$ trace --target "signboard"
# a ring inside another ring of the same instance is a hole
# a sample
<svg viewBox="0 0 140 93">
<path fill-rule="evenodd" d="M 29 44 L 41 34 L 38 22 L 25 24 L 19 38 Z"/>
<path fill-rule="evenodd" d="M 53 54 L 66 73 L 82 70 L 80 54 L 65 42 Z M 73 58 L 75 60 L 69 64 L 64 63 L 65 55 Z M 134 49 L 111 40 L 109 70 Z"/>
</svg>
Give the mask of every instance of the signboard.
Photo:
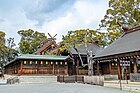
<svg viewBox="0 0 140 93">
<path fill-rule="evenodd" d="M 123 67 L 130 66 L 130 61 L 121 61 L 120 64 L 120 66 L 125 66 Z"/>
</svg>

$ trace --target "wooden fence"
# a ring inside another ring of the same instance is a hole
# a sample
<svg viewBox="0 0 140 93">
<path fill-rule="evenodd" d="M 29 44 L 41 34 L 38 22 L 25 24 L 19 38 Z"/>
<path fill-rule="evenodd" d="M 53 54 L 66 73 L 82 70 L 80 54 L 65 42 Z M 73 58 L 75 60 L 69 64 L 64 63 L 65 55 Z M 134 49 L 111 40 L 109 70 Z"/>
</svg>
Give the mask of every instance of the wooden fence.
<svg viewBox="0 0 140 93">
<path fill-rule="evenodd" d="M 73 75 L 71 76 L 61 75 L 57 77 L 57 81 L 60 82 L 70 83 L 81 82 L 81 83 L 84 82 L 84 76 L 80 75 Z"/>
</svg>

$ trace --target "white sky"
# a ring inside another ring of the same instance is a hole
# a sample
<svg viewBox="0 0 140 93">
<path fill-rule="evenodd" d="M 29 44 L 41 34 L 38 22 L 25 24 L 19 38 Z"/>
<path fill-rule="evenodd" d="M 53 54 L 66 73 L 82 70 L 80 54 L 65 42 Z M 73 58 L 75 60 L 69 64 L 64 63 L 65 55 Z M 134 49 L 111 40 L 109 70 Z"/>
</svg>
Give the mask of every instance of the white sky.
<svg viewBox="0 0 140 93">
<path fill-rule="evenodd" d="M 13 37 L 15 38 L 15 41 L 17 45 L 20 40 L 20 36 L 16 33 L 20 30 L 32 29 L 35 30 L 46 33 L 46 36 L 48 32 L 49 33 L 52 35 L 58 34 L 56 38 L 57 38 L 57 41 L 60 41 L 62 37 L 62 35 L 66 35 L 68 31 L 72 30 L 81 29 L 88 29 L 86 28 L 93 29 L 98 29 L 100 21 L 104 16 L 108 7 L 108 0 L 0 0 L 0 31 L 4 31 L 6 34 L 6 38 Z"/>
</svg>

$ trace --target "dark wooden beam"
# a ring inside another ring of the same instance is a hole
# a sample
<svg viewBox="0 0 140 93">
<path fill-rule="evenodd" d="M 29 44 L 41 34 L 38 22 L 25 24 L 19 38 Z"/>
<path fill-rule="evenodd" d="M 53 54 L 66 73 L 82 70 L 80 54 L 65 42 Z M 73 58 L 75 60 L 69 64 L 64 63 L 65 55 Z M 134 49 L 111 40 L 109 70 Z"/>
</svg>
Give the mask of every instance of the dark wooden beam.
<svg viewBox="0 0 140 93">
<path fill-rule="evenodd" d="M 111 62 L 109 62 L 109 72 L 111 75 Z"/>
<path fill-rule="evenodd" d="M 66 69 L 66 75 L 71 74 L 69 73 L 68 72 L 69 69 L 68 68 L 68 64 L 67 62 Z M 78 70 L 79 70 L 79 69 L 78 68 Z"/>
<path fill-rule="evenodd" d="M 101 74 L 100 73 L 99 65 L 99 61 L 97 61 L 97 75 Z"/>
<path fill-rule="evenodd" d="M 118 77 L 120 85 L 120 90 L 122 90 L 122 86 L 121 79 L 122 81 L 121 73 L 120 60 L 118 58 L 117 63 L 118 75 Z"/>
<path fill-rule="evenodd" d="M 137 65 L 138 59 L 136 58 L 132 59 L 134 60 L 134 73 L 137 73 Z"/>
<path fill-rule="evenodd" d="M 120 64 L 120 60 L 118 58 L 117 63 L 117 67 L 118 75 L 118 79 L 121 79 L 121 69 Z"/>
<path fill-rule="evenodd" d="M 20 61 L 20 71 L 19 75 L 22 75 L 23 73 L 23 61 Z"/>
<path fill-rule="evenodd" d="M 133 73 L 132 66 L 132 61 L 130 59 L 130 64 L 129 69 L 130 73 Z"/>
<path fill-rule="evenodd" d="M 77 57 L 77 65 L 76 72 L 78 76 L 79 74 L 79 59 Z"/>
<path fill-rule="evenodd" d="M 54 63 L 49 65 L 53 66 L 52 74 L 55 75 L 55 73 L 54 62 L 52 62 Z"/>
</svg>

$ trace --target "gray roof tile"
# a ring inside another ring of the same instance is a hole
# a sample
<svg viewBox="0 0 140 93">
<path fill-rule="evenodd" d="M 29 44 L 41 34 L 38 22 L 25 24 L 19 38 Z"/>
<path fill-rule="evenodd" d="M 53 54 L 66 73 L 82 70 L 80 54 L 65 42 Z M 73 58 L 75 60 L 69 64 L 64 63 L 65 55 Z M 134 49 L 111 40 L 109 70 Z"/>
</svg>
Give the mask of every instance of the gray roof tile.
<svg viewBox="0 0 140 93">
<path fill-rule="evenodd" d="M 90 44 L 87 44 L 87 50 L 89 51 L 93 51 L 93 55 L 95 55 L 100 51 L 103 49 L 103 48 L 94 43 Z M 87 55 L 87 52 L 84 44 L 82 45 L 81 45 L 77 47 L 75 48 L 77 48 L 79 53 L 82 55 Z M 69 48 L 71 49 L 69 49 L 72 54 L 76 54 L 77 55 L 78 54 L 76 50 L 72 47 Z"/>
<path fill-rule="evenodd" d="M 96 58 L 108 56 L 114 55 L 118 54 L 131 52 L 135 51 L 139 51 L 140 49 L 140 30 L 136 30 L 138 31 L 131 32 L 126 34 L 121 38 L 117 40 L 107 47 L 102 51 L 98 53 L 97 54 L 94 58 Z"/>
</svg>

